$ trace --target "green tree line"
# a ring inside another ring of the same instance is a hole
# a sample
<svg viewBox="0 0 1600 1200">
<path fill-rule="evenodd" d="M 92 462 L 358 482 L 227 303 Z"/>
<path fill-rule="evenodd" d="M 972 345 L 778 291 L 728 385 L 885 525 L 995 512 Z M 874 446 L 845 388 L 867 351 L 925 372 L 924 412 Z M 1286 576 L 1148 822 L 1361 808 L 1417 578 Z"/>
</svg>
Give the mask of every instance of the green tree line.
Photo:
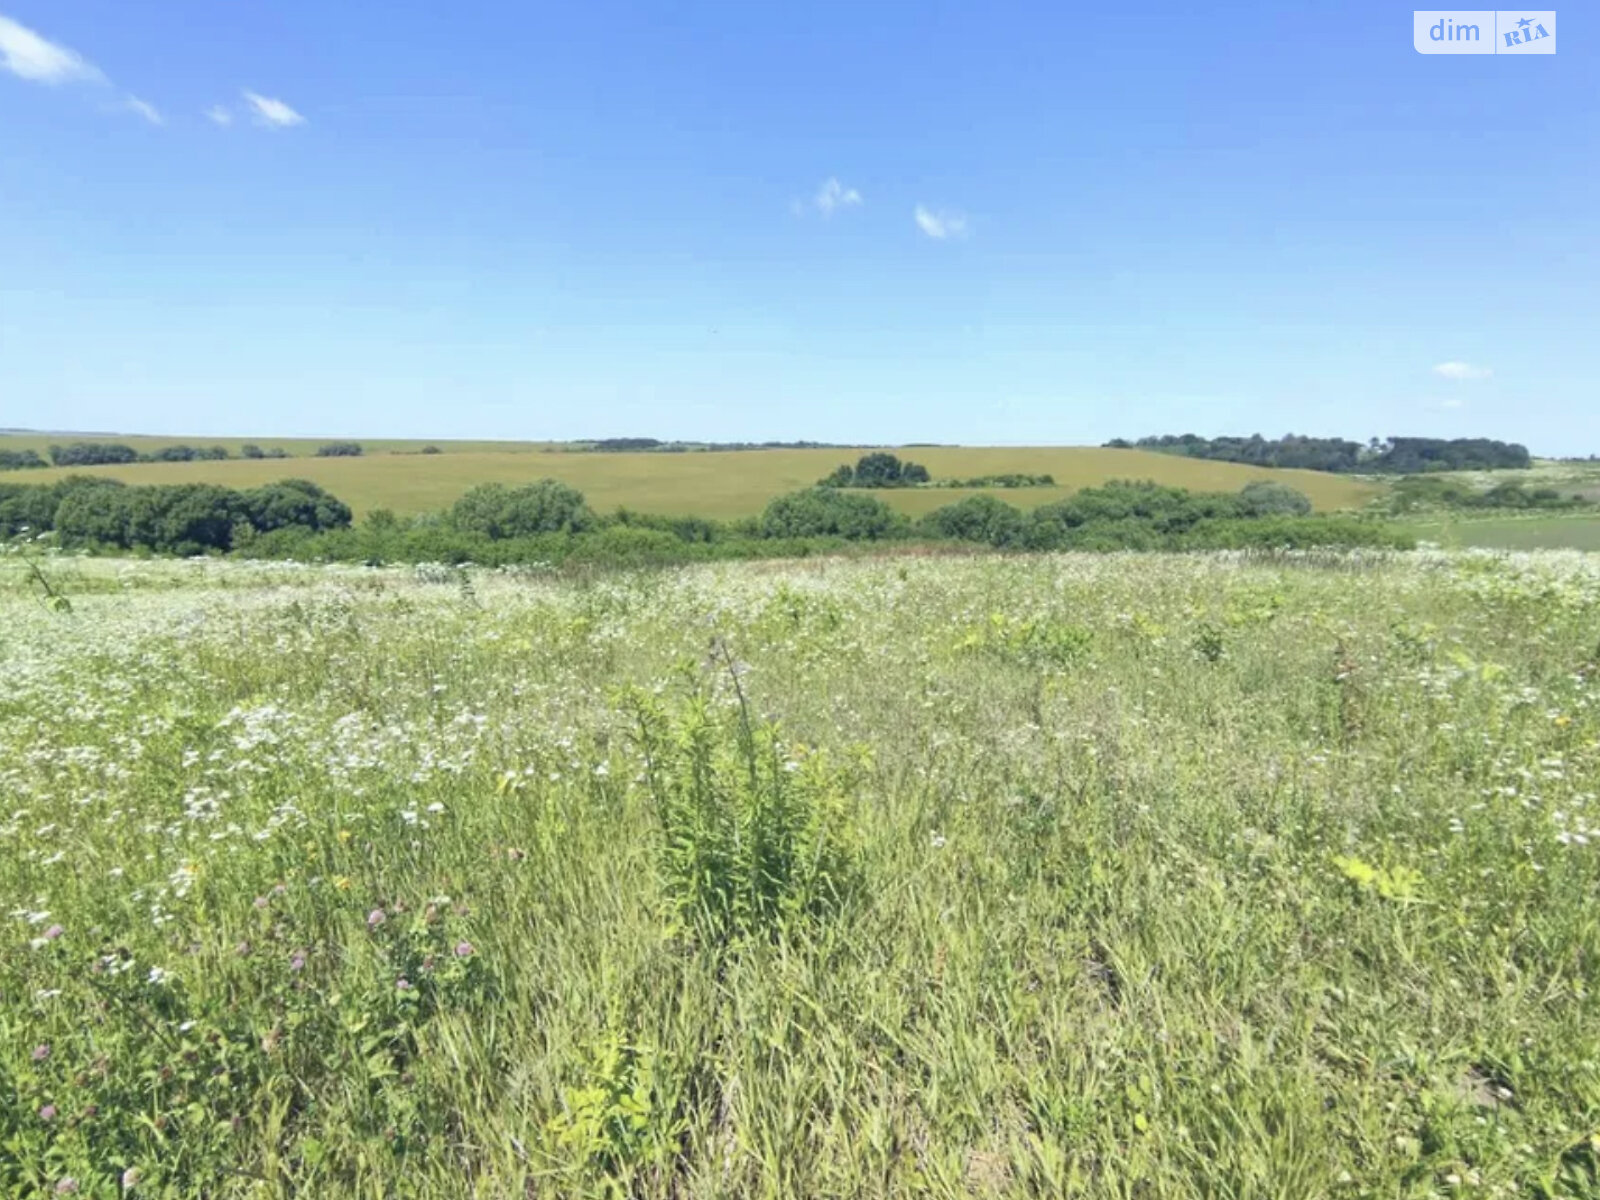
<svg viewBox="0 0 1600 1200">
<path fill-rule="evenodd" d="M 1256 481 L 1237 493 L 1196 493 L 1146 482 L 1114 482 L 1026 512 L 987 494 L 969 497 L 913 520 L 870 495 L 819 486 L 774 498 L 759 516 L 730 521 L 618 511 L 609 515 L 595 514 L 579 491 L 549 478 L 519 487 L 489 482 L 470 489 L 448 510 L 405 517 L 377 509 L 357 527 L 347 506 L 313 483 L 291 479 L 242 492 L 207 484 L 132 486 L 101 478 L 73 476 L 52 485 L 0 484 L 0 536 L 48 536 L 64 547 L 179 554 L 234 552 L 254 557 L 377 562 L 435 561 L 495 564 L 568 560 L 631 563 L 796 555 L 855 545 L 909 542 L 977 544 L 1002 550 L 1176 550 L 1237 547 L 1396 546 L 1407 544 L 1404 535 L 1379 520 L 1350 516 L 1313 516 L 1306 496 L 1281 484 Z"/>
<path fill-rule="evenodd" d="M 1385 440 L 1374 438 L 1365 444 L 1345 439 L 1307 437 L 1290 434 L 1278 439 L 1266 439 L 1259 435 L 1206 438 L 1191 434 L 1140 438 L 1133 442 L 1117 438 L 1105 444 L 1109 448 L 1135 448 L 1211 460 L 1233 462 L 1265 467 L 1309 469 L 1338 473 L 1402 474 L 1455 470 L 1521 469 L 1532 465 L 1526 446 L 1489 439 L 1447 439 L 1393 436 Z"/>
</svg>

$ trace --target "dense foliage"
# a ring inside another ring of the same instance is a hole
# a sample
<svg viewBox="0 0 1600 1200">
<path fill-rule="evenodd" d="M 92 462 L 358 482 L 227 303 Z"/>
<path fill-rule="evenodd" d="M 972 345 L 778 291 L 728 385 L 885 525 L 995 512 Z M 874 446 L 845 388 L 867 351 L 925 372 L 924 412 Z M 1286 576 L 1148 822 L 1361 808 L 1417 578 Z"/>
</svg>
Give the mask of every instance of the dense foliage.
<svg viewBox="0 0 1600 1200">
<path fill-rule="evenodd" d="M 883 538 L 902 528 L 904 521 L 879 499 L 821 486 L 778 497 L 769 503 L 760 520 L 761 536 L 776 538 L 829 536 L 855 540 Z"/>
<path fill-rule="evenodd" d="M 651 450 L 663 447 L 666 443 L 659 439 L 648 437 L 616 437 L 596 440 L 589 444 L 594 451 L 603 452 L 629 452 Z"/>
<path fill-rule="evenodd" d="M 551 479 L 545 479 L 525 486 L 511 487 L 497 483 L 482 484 L 468 490 L 455 504 L 451 512 L 451 520 L 457 529 L 494 539 L 513 538 L 553 532 L 579 532 L 594 524 L 594 516 L 577 490 Z"/>
<path fill-rule="evenodd" d="M 1565 494 L 1552 487 L 1529 487 L 1520 481 L 1505 482 L 1483 490 L 1476 489 L 1459 480 L 1423 476 L 1397 480 L 1388 498 L 1389 510 L 1398 514 L 1433 509 L 1456 510 L 1570 510 L 1594 507 L 1583 495 L 1574 493 Z"/>
<path fill-rule="evenodd" d="M 1304 494 L 1289 486 L 1271 481 L 1261 480 L 1244 485 L 1239 494 L 1241 516 L 1305 516 L 1312 511 L 1311 501 Z"/>
<path fill-rule="evenodd" d="M 1531 457 L 1525 446 L 1488 439 L 1444 439 L 1395 436 L 1383 442 L 1375 438 L 1365 445 L 1344 439 L 1304 437 L 1291 434 L 1279 439 L 1265 439 L 1260 435 L 1207 438 L 1186 434 L 1142 438 L 1135 442 L 1118 439 L 1106 444 L 1112 448 L 1138 448 L 1199 458 L 1268 467 L 1309 469 L 1345 473 L 1400 473 L 1476 469 L 1522 469 L 1531 465 Z"/>
<path fill-rule="evenodd" d="M 46 468 L 49 464 L 35 450 L 27 449 L 16 451 L 0 449 L 0 470 L 12 470 Z"/>
<path fill-rule="evenodd" d="M 141 454 L 128 444 L 80 441 L 64 445 L 52 445 L 48 448 L 51 464 L 60 467 L 123 465 L 138 462 L 163 463 L 228 459 L 231 453 L 222 445 L 196 446 L 180 443 L 169 444 Z M 0 452 L 0 469 L 4 469 L 8 459 L 20 457 L 26 460 L 13 465 L 28 466 L 44 466 L 35 451 Z M 262 457 L 258 447 L 244 447 L 244 457 Z"/>
<path fill-rule="evenodd" d="M 42 486 L 0 485 L 0 536 L 53 532 L 63 545 L 92 548 L 135 549 L 184 555 L 244 548 L 259 535 L 286 529 L 309 534 L 349 527 L 351 510 L 312 482 L 291 479 L 242 492 L 208 484 L 133 486 L 98 477 L 70 476 L 58 483 Z"/>
<path fill-rule="evenodd" d="M 59 467 L 110 465 L 120 465 L 139 461 L 139 454 L 132 447 L 122 443 L 98 443 L 81 441 L 65 445 L 50 445 L 48 451 L 52 464 Z"/>
<path fill-rule="evenodd" d="M 363 455 L 363 448 L 360 443 L 352 441 L 335 441 L 319 445 L 314 453 L 318 457 L 356 457 Z"/>
<path fill-rule="evenodd" d="M 860 457 L 854 467 L 845 463 L 819 482 L 819 486 L 831 488 L 893 488 L 915 486 L 928 483 L 931 479 L 925 466 L 913 462 L 901 460 L 890 452 L 876 451 Z"/>
<path fill-rule="evenodd" d="M 1280 484 L 1256 482 L 1237 494 L 1195 493 L 1148 483 L 1111 483 L 1026 512 L 985 494 L 966 498 L 912 521 L 873 496 L 821 486 L 774 498 L 758 518 L 726 522 L 619 511 L 607 517 L 596 516 L 578 491 L 550 478 L 518 487 L 487 483 L 468 490 L 449 511 L 405 518 L 377 509 L 356 529 L 348 507 L 310 481 L 286 480 L 241 492 L 211 485 L 131 486 L 98 477 L 73 476 L 51 485 L 0 484 L 0 536 L 53 532 L 64 546 L 188 553 L 235 550 L 258 558 L 301 558 L 372 562 L 417 561 L 503 563 L 568 561 L 641 565 L 716 558 L 775 557 L 892 540 L 951 541 L 1007 550 L 1197 549 L 1234 547 L 1393 546 L 1408 544 L 1407 536 L 1373 518 L 1310 516 L 1306 497 Z"/>
<path fill-rule="evenodd" d="M 196 447 L 185 444 L 172 444 L 157 449 L 143 456 L 142 461 L 159 462 L 176 462 L 206 460 L 224 460 L 230 457 L 227 448 L 219 445 L 204 447 Z"/>
</svg>

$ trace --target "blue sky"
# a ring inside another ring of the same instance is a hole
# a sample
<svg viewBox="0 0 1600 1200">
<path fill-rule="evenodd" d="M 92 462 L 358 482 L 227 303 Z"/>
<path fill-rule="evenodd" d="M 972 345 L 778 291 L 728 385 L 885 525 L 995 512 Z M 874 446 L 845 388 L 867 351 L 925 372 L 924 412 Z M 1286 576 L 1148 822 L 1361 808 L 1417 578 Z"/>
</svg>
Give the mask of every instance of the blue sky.
<svg viewBox="0 0 1600 1200">
<path fill-rule="evenodd" d="M 1595 330 L 1600 329 L 1600 113 L 1593 22 L 1566 9 L 1556 56 L 1418 56 L 1409 11 L 1379 4 L 1086 7 L 1036 3 L 586 3 L 566 5 L 418 2 L 0 0 L 0 426 L 208 434 L 549 438 L 596 436 L 1080 444 L 1157 432 L 1488 435 L 1525 441 L 1538 452 L 1600 452 Z"/>
</svg>

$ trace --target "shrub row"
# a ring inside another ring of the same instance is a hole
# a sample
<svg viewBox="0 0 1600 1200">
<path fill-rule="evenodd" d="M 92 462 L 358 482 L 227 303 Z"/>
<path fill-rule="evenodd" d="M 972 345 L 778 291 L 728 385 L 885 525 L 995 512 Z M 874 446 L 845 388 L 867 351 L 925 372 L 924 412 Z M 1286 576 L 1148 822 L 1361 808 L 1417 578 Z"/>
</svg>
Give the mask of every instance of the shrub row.
<svg viewBox="0 0 1600 1200">
<path fill-rule="evenodd" d="M 49 462 L 32 449 L 18 451 L 0 450 L 0 470 L 40 468 L 50 465 L 61 467 L 77 467 L 131 464 L 141 462 L 179 462 L 229 459 L 230 451 L 222 445 L 196 446 L 181 443 L 164 446 L 143 454 L 124 443 L 79 441 L 64 445 L 54 444 L 48 447 Z M 317 448 L 315 455 L 322 457 L 360 456 L 364 449 L 356 442 L 331 442 Z M 254 443 L 246 443 L 240 447 L 240 456 L 248 459 L 287 458 L 287 452 L 277 446 L 265 449 Z M 427 447 L 422 453 L 438 453 L 437 447 Z"/>
<path fill-rule="evenodd" d="M 1394 436 L 1382 441 L 1375 437 L 1365 444 L 1340 438 L 1323 438 L 1288 435 L 1279 439 L 1265 439 L 1261 435 L 1206 438 L 1191 434 L 1141 438 L 1134 442 L 1119 438 L 1105 444 L 1110 448 L 1136 448 L 1212 460 L 1236 462 L 1265 467 L 1310 469 L 1337 472 L 1389 473 L 1396 474 L 1469 469 L 1524 469 L 1532 464 L 1527 447 L 1486 438 L 1448 439 Z"/>
<path fill-rule="evenodd" d="M 1581 494 L 1564 495 L 1555 489 L 1546 487 L 1529 488 L 1519 481 L 1502 483 L 1484 491 L 1478 491 L 1457 480 L 1423 476 L 1397 480 L 1388 500 L 1389 511 L 1399 514 L 1429 509 L 1494 510 L 1558 510 L 1592 507 Z"/>
<path fill-rule="evenodd" d="M 1404 545 L 1404 536 L 1380 521 L 1349 517 L 1313 517 L 1304 495 L 1276 483 L 1255 483 L 1236 494 L 1200 494 L 1148 483 L 1111 483 L 1026 513 L 990 495 L 971 496 L 913 521 L 872 496 L 820 486 L 775 498 L 759 517 L 724 522 L 692 517 L 663 517 L 620 510 L 608 517 L 596 515 L 577 490 L 551 479 L 517 487 L 490 483 L 471 488 L 449 511 L 403 518 L 379 509 L 353 529 L 348 507 L 312 483 L 292 479 L 243 492 L 204 484 L 134 488 L 104 479 L 71 477 L 50 486 L 0 485 L 0 536 L 53 530 L 63 545 L 191 554 L 233 550 L 255 557 L 287 557 L 344 561 L 579 562 L 627 564 L 798 555 L 894 540 L 978 544 L 1004 550 L 1089 550 Z"/>
<path fill-rule="evenodd" d="M 73 476 L 49 486 L 0 484 L 0 536 L 53 531 L 64 545 L 98 548 L 137 549 L 185 555 L 242 548 L 259 535 L 290 529 L 305 535 L 349 526 L 351 509 L 316 485 L 304 480 L 287 480 L 244 491 L 203 484 L 132 486 L 96 477 Z"/>
<path fill-rule="evenodd" d="M 931 486 L 938 488 L 968 489 L 977 488 L 1014 488 L 1055 486 L 1055 481 L 1052 474 L 1003 473 L 962 479 L 943 479 L 931 481 Z"/>
</svg>

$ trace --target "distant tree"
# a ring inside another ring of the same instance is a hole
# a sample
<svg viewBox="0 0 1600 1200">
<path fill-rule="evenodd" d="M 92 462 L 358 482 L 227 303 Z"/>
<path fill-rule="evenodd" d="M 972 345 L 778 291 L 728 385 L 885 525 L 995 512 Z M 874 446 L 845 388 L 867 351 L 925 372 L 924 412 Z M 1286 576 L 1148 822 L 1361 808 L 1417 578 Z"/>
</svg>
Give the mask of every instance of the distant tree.
<svg viewBox="0 0 1600 1200">
<path fill-rule="evenodd" d="M 895 454 L 880 451 L 861 456 L 854 467 L 843 465 L 819 482 L 818 486 L 832 488 L 848 487 L 871 488 L 889 488 L 915 485 L 929 482 L 930 474 L 922 464 L 901 461 Z"/>
<path fill-rule="evenodd" d="M 248 459 L 261 459 L 265 457 L 265 453 L 259 445 L 252 443 L 244 443 L 240 449 L 241 457 Z"/>
<path fill-rule="evenodd" d="M 992 496 L 976 494 L 928 513 L 919 524 L 923 530 L 937 537 L 984 543 L 998 547 L 1014 547 L 1023 544 L 1027 519 L 1022 511 Z"/>
<path fill-rule="evenodd" d="M 1451 440 L 1404 437 L 1390 437 L 1386 450 L 1369 464 L 1369 469 L 1390 473 L 1410 473 L 1441 470 L 1525 469 L 1532 465 L 1531 455 L 1525 446 L 1488 439 L 1455 439 Z"/>
<path fill-rule="evenodd" d="M 224 446 L 196 447 L 185 444 L 173 444 L 159 448 L 145 456 L 148 461 L 163 462 L 171 462 L 205 460 L 226 460 L 230 454 Z"/>
<path fill-rule="evenodd" d="M 593 526 L 596 520 L 580 492 L 553 479 L 544 479 L 515 489 L 499 483 L 480 484 L 465 493 L 451 509 L 451 520 L 458 529 L 497 539 L 529 536 L 549 532 L 578 532 Z"/>
<path fill-rule="evenodd" d="M 194 447 L 184 444 L 170 444 L 150 452 L 145 456 L 148 461 L 157 462 L 182 462 L 194 460 L 198 454 Z"/>
<path fill-rule="evenodd" d="M 265 457 L 271 459 L 283 459 L 289 457 L 288 453 L 284 448 L 275 446 L 266 449 L 264 453 Z"/>
<path fill-rule="evenodd" d="M 904 466 L 895 454 L 884 452 L 873 452 L 859 458 L 854 470 L 854 486 L 865 488 L 884 488 L 901 486 Z"/>
<path fill-rule="evenodd" d="M 11 536 L 25 531 L 36 534 L 56 528 L 56 517 L 63 500 L 79 491 L 95 489 L 121 489 L 125 486 L 118 481 L 98 477 L 73 475 L 53 484 L 40 486 L 15 484 L 0 484 L 0 536 Z"/>
<path fill-rule="evenodd" d="M 875 540 L 889 535 L 896 526 L 895 514 L 879 499 L 833 489 L 817 487 L 777 497 L 769 503 L 762 516 L 760 524 L 761 536 L 769 538 L 796 538 L 834 536 L 854 540 Z"/>
<path fill-rule="evenodd" d="M 1245 514 L 1251 516 L 1288 515 L 1296 516 L 1309 514 L 1312 510 L 1312 503 L 1308 497 L 1294 488 L 1272 481 L 1261 480 L 1247 484 L 1239 493 Z"/>
<path fill-rule="evenodd" d="M 1204 438 L 1190 433 L 1138 439 L 1136 447 L 1197 458 L 1244 463 L 1264 467 L 1308 469 L 1335 472 L 1409 473 L 1438 470 L 1526 468 L 1532 460 L 1525 446 L 1486 439 L 1446 439 L 1392 437 L 1385 442 L 1373 437 L 1366 445 L 1341 438 L 1314 438 L 1290 434 L 1271 441 L 1259 435 Z M 1128 443 L 1118 439 L 1106 445 L 1127 449 Z"/>
<path fill-rule="evenodd" d="M 644 437 L 622 437 L 616 438 L 598 439 L 592 443 L 593 450 L 603 452 L 627 452 L 651 450 L 662 447 L 664 443 L 659 439 Z"/>
<path fill-rule="evenodd" d="M 334 441 L 319 446 L 314 453 L 319 457 L 354 457 L 363 455 L 363 448 L 360 443 L 351 441 Z"/>
<path fill-rule="evenodd" d="M 139 456 L 131 446 L 118 443 L 102 443 L 76 442 L 65 446 L 51 445 L 48 450 L 51 461 L 56 466 L 118 465 L 136 462 Z"/>
<path fill-rule="evenodd" d="M 26 529 L 37 533 L 54 528 L 65 545 L 143 548 L 165 553 L 190 554 L 229 549 L 261 534 L 294 529 L 315 533 L 349 525 L 349 508 L 314 484 L 292 480 L 244 493 L 210 484 L 130 486 L 101 477 L 71 476 L 57 483 L 43 486 L 0 485 L 0 535 L 9 536 Z"/>
<path fill-rule="evenodd" d="M 53 527 L 67 544 L 98 545 L 125 548 L 130 545 L 129 530 L 131 515 L 130 489 L 115 485 L 97 487 L 81 486 L 66 490 L 53 511 Z"/>
<path fill-rule="evenodd" d="M 442 453 L 441 449 L 435 445 L 429 444 L 421 448 L 420 453 L 424 455 L 437 455 Z"/>
<path fill-rule="evenodd" d="M 210 484 L 185 484 L 167 487 L 139 487 L 128 489 L 129 513 L 127 538 L 129 544 L 181 555 L 199 554 L 209 550 L 228 550 L 231 546 L 233 527 L 244 515 L 241 494 L 233 490 Z"/>
<path fill-rule="evenodd" d="M 43 468 L 49 465 L 37 452 L 31 449 L 26 449 L 18 451 L 0 450 L 0 470 L 15 470 Z"/>
<path fill-rule="evenodd" d="M 287 479 L 242 492 L 242 513 L 257 532 L 269 532 L 276 529 L 297 526 L 312 530 L 320 530 L 349 527 L 352 515 L 349 507 L 316 484 L 302 479 Z"/>
</svg>

